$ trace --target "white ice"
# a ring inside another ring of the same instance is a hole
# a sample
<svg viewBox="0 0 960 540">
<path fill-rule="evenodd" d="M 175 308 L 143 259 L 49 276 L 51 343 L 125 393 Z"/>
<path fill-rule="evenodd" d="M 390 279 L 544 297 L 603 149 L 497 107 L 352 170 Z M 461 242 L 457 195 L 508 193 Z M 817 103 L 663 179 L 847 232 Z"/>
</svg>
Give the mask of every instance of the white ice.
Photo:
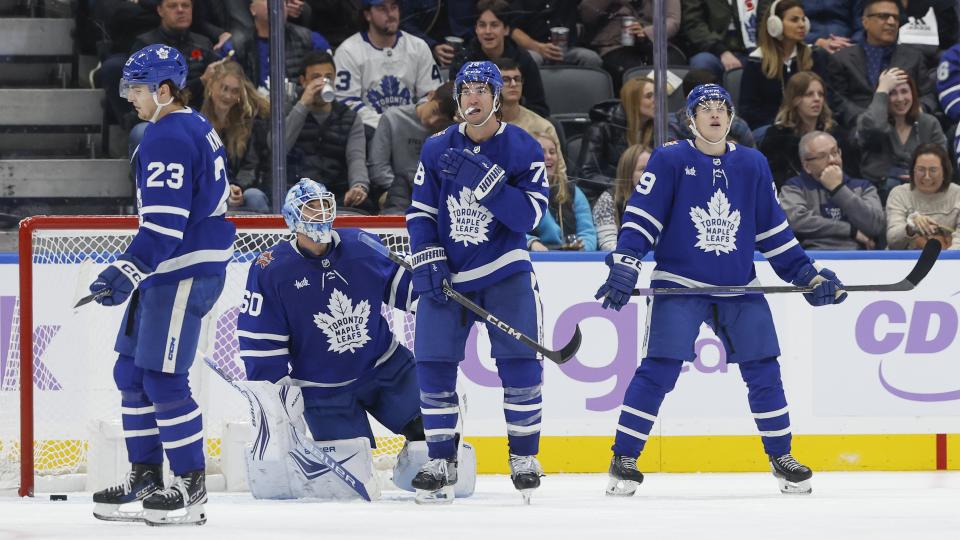
<svg viewBox="0 0 960 540">
<path fill-rule="evenodd" d="M 206 507 L 209 521 L 204 526 L 151 528 L 139 523 L 107 523 L 92 518 L 91 494 L 70 494 L 67 502 L 51 502 L 46 494 L 32 500 L 0 496 L 0 539 L 150 537 L 185 538 L 272 539 L 296 538 L 457 540 L 568 539 L 600 540 L 637 539 L 789 539 L 822 540 L 862 538 L 908 540 L 960 538 L 960 472 L 856 473 L 816 473 L 811 496 L 781 495 L 771 474 L 651 474 L 634 497 L 616 498 L 603 495 L 606 475 L 548 475 L 529 506 L 520 506 L 520 497 L 505 476 L 480 476 L 476 495 L 447 506 L 415 506 L 411 493 L 387 491 L 379 502 L 255 501 L 248 494 L 212 493 Z"/>
</svg>

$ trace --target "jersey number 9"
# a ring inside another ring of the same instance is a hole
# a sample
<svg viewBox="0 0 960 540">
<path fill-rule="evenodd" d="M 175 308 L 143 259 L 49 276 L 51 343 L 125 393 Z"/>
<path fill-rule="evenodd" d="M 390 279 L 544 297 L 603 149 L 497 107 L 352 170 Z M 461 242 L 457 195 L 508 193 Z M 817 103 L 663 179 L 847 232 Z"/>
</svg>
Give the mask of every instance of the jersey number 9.
<svg viewBox="0 0 960 540">
<path fill-rule="evenodd" d="M 656 178 L 655 174 L 649 171 L 642 174 L 635 189 L 639 194 L 643 195 L 647 195 L 652 191 Z"/>
<path fill-rule="evenodd" d="M 247 313 L 251 316 L 254 317 L 258 316 L 261 312 L 263 300 L 263 296 L 259 293 L 247 291 L 245 290 L 241 301 L 240 310 L 241 313 Z"/>
</svg>

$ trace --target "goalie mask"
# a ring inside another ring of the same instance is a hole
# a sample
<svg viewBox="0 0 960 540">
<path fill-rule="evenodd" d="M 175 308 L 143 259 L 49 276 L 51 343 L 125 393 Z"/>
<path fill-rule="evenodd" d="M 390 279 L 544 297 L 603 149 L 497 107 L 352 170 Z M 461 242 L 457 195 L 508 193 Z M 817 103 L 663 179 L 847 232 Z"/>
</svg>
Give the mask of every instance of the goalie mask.
<svg viewBox="0 0 960 540">
<path fill-rule="evenodd" d="M 695 136 L 711 144 L 716 144 L 725 140 L 731 128 L 735 113 L 732 98 L 725 88 L 716 84 L 702 84 L 694 88 L 687 97 L 685 111 L 689 120 L 691 130 Z M 728 117 L 727 129 L 719 140 L 712 141 L 703 136 L 697 129 L 695 120 L 697 110 L 702 107 L 710 111 L 725 107 Z"/>
<path fill-rule="evenodd" d="M 454 96 L 460 116 L 466 120 L 467 116 L 461 107 L 461 95 L 464 84 L 470 82 L 487 84 L 493 95 L 493 102 L 491 110 L 481 123 L 472 124 L 476 127 L 483 126 L 500 106 L 500 96 L 503 85 L 503 80 L 499 68 L 490 61 L 472 61 L 464 64 L 459 71 L 454 81 Z"/>
<path fill-rule="evenodd" d="M 292 232 L 305 235 L 315 242 L 324 244 L 331 242 L 333 223 L 336 216 L 336 202 L 333 194 L 320 184 L 308 178 L 303 178 L 288 191 L 282 210 L 282 214 L 288 227 Z"/>
<path fill-rule="evenodd" d="M 188 71 L 185 60 L 178 50 L 170 46 L 159 44 L 154 44 L 143 48 L 131 55 L 124 65 L 118 92 L 122 98 L 127 99 L 130 88 L 136 85 L 145 85 L 152 96 L 157 109 L 150 121 L 154 122 L 162 108 L 172 103 L 174 99 L 162 104 L 158 100 L 156 92 L 164 81 L 169 81 L 178 89 L 183 89 L 186 85 Z"/>
</svg>

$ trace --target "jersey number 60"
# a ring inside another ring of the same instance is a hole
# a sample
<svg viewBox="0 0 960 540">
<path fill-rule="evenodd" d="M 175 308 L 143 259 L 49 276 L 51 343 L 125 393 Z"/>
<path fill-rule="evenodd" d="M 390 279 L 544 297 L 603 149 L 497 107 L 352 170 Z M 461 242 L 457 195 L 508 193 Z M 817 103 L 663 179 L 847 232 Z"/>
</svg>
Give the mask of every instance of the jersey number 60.
<svg viewBox="0 0 960 540">
<path fill-rule="evenodd" d="M 247 291 L 245 289 L 240 307 L 240 313 L 247 313 L 251 316 L 254 317 L 258 316 L 261 312 L 263 300 L 263 296 L 259 293 Z"/>
</svg>

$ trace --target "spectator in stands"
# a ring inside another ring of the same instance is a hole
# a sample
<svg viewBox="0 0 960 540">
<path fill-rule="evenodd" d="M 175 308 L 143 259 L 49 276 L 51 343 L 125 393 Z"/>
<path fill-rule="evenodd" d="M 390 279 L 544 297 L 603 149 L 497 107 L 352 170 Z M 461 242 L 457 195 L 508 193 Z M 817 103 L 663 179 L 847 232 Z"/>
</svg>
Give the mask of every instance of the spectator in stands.
<svg viewBox="0 0 960 540">
<path fill-rule="evenodd" d="M 892 188 L 910 179 L 908 168 L 914 151 L 920 144 L 933 143 L 946 147 L 946 137 L 936 117 L 922 111 L 916 84 L 905 71 L 897 68 L 890 68 L 880 74 L 876 92 L 869 106 L 857 119 L 856 137 L 861 153 L 861 174 L 876 184 L 883 201 Z"/>
<path fill-rule="evenodd" d="M 454 122 L 457 115 L 456 103 L 453 94 L 453 82 L 447 82 L 428 94 L 427 98 L 419 103 L 390 108 L 383 114 L 370 146 L 369 175 L 372 186 L 386 190 L 386 197 L 380 213 L 390 215 L 403 215 L 410 205 L 414 177 L 417 171 L 420 153 L 424 140 L 433 134 L 441 131 Z"/>
<path fill-rule="evenodd" d="M 158 10 L 162 0 L 139 0 L 135 2 L 128 0 L 97 0 L 93 6 L 93 17 L 103 26 L 104 32 L 109 40 L 108 49 L 101 51 L 102 54 L 119 53 L 124 55 L 124 62 L 137 36 L 156 28 L 161 22 Z M 228 9 L 223 3 L 215 0 L 177 0 L 184 6 L 190 4 L 192 8 L 192 22 L 189 30 L 207 37 L 213 44 L 213 50 L 224 55 L 230 48 L 223 49 L 231 37 L 231 32 L 227 29 Z"/>
<path fill-rule="evenodd" d="M 678 110 L 668 114 L 668 127 L 667 140 L 674 140 L 695 139 L 690 127 L 691 120 L 687 117 L 685 104 L 681 104 Z M 683 78 L 682 86 L 683 96 L 688 95 L 697 86 L 704 84 L 719 84 L 717 77 L 712 71 L 697 69 L 691 69 Z M 728 140 L 735 141 L 739 144 L 750 147 L 755 147 L 754 137 L 748 124 L 737 113 L 734 117 L 730 131 L 728 135 Z"/>
<path fill-rule="evenodd" d="M 366 145 L 363 122 L 358 113 L 337 100 L 326 101 L 324 97 L 336 76 L 335 60 L 326 52 L 312 51 L 306 54 L 299 83 L 304 88 L 300 98 L 287 115 L 285 133 L 288 150 L 288 184 L 292 185 L 300 178 L 310 178 L 321 183 L 335 195 L 339 209 L 353 208 L 360 212 L 371 214 L 376 212 L 376 195 L 369 197 L 370 184 L 366 163 Z"/>
<path fill-rule="evenodd" d="M 843 49 L 833 54 L 828 66 L 828 96 L 837 121 L 847 129 L 853 129 L 857 117 L 861 115 L 872 100 L 881 73 L 891 67 L 897 67 L 906 72 L 914 81 L 918 81 L 920 93 L 930 110 L 936 110 L 936 100 L 933 94 L 933 83 L 926 75 L 926 68 L 922 53 L 912 46 L 897 44 L 899 24 L 899 5 L 893 0 L 865 0 L 862 21 L 865 31 L 864 42 Z"/>
<path fill-rule="evenodd" d="M 446 37 L 456 37 L 467 42 L 473 37 L 476 18 L 475 11 L 475 0 L 448 0 L 440 2 L 436 0 L 400 0 L 400 8 L 403 15 L 400 26 L 403 31 L 423 39 L 431 49 L 438 64 L 448 66 L 455 61 L 454 56 L 456 52 L 453 46 L 446 42 Z"/>
<path fill-rule="evenodd" d="M 863 0 L 803 0 L 804 11 L 810 22 L 810 30 L 806 37 L 806 43 L 819 47 L 831 54 L 844 48 L 852 46 L 863 40 L 863 26 L 860 16 L 863 11 Z"/>
<path fill-rule="evenodd" d="M 758 26 L 758 47 L 749 56 L 743 68 L 738 113 L 755 131 L 773 122 L 783 97 L 783 89 L 792 76 L 799 71 L 826 71 L 827 53 L 821 49 L 814 49 L 804 43 L 808 25 L 801 0 L 779 0 L 766 8 Z"/>
<path fill-rule="evenodd" d="M 578 24 L 577 4 L 571 0 L 567 2 L 551 0 L 512 0 L 513 24 L 510 36 L 514 42 L 527 51 L 539 66 L 546 62 L 552 64 L 565 64 L 600 67 L 602 63 L 599 55 L 594 51 L 581 46 Z M 551 29 L 556 27 L 567 28 L 566 40 L 564 44 L 553 43 Z"/>
<path fill-rule="evenodd" d="M 269 43 L 270 35 L 269 14 L 267 0 L 252 0 L 249 8 L 254 20 L 254 37 L 238 45 L 238 60 L 242 66 L 247 77 L 259 88 L 269 88 L 268 81 L 270 72 L 269 59 Z M 331 52 L 330 45 L 323 36 L 304 27 L 287 21 L 285 25 L 284 39 L 285 63 L 285 73 L 288 81 L 296 81 L 306 54 L 310 51 L 318 51 Z M 291 9 L 295 9 L 289 1 L 284 4 L 288 18 Z M 288 96 L 291 100 L 294 96 Z"/>
<path fill-rule="evenodd" d="M 902 7 L 901 14 L 901 33 L 906 33 L 901 38 L 900 42 L 921 45 L 930 52 L 931 57 L 935 57 L 937 49 L 946 49 L 957 43 L 960 38 L 960 23 L 957 12 L 957 2 L 953 0 L 899 0 Z"/>
<path fill-rule="evenodd" d="M 618 159 L 629 145 L 639 144 L 651 147 L 653 143 L 654 109 L 654 83 L 647 78 L 634 78 L 625 82 L 620 91 L 620 101 L 613 100 L 602 102 L 594 106 L 590 112 L 591 125 L 585 131 L 578 161 L 581 172 L 580 186 L 591 201 L 595 201 L 603 191 L 613 186 Z"/>
<path fill-rule="evenodd" d="M 917 147 L 912 157 L 909 184 L 898 185 L 890 192 L 886 208 L 887 225 L 886 236 L 889 249 L 921 249 L 928 239 L 937 238 L 945 248 L 960 249 L 960 186 L 948 181 L 952 176 L 952 168 L 948 154 L 939 144 L 924 144 Z"/>
<path fill-rule="evenodd" d="M 756 3 L 731 2 L 727 0 L 682 0 L 682 17 L 680 33 L 686 46 L 686 50 L 691 68 L 710 70 L 720 81 L 726 71 L 742 68 L 749 52 L 755 47 Z M 747 15 L 742 21 L 739 8 L 742 4 Z"/>
<path fill-rule="evenodd" d="M 612 251 L 616 248 L 617 238 L 621 224 L 621 220 L 629 198 L 644 172 L 651 153 L 649 148 L 639 144 L 629 146 L 621 156 L 618 162 L 615 184 L 600 195 L 593 208 L 594 220 L 598 238 L 598 249 L 604 251 Z"/>
<path fill-rule="evenodd" d="M 821 131 L 811 131 L 800 139 L 800 158 L 805 171 L 785 183 L 780 192 L 780 202 L 791 226 L 804 249 L 822 249 L 841 250 L 874 249 L 884 230 L 884 213 L 876 188 L 869 181 L 847 177 L 843 172 L 841 151 L 834 136 Z"/>
<path fill-rule="evenodd" d="M 307 4 L 311 7 L 312 13 L 310 28 L 317 31 L 327 39 L 331 46 L 335 49 L 355 31 L 359 24 L 359 11 L 356 3 L 352 0 L 307 0 Z"/>
<path fill-rule="evenodd" d="M 527 236 L 529 250 L 534 251 L 562 250 L 579 251 L 595 251 L 597 247 L 597 237 L 590 205 L 583 192 L 569 181 L 566 175 L 560 174 L 556 166 L 561 158 L 553 138 L 544 133 L 538 133 L 533 135 L 542 145 L 549 186 L 549 197 L 547 210 L 537 226 Z"/>
<path fill-rule="evenodd" d="M 336 51 L 335 59 L 338 67 L 336 90 L 338 100 L 359 114 L 365 126 L 367 141 L 371 140 L 382 114 L 391 107 L 415 103 L 441 84 L 441 74 L 426 43 L 420 38 L 399 31 L 400 11 L 396 0 L 363 0 L 363 30 L 350 36 Z"/>
<path fill-rule="evenodd" d="M 268 100 L 260 94 L 245 76 L 241 67 L 235 62 L 218 63 L 212 71 L 205 85 L 206 95 L 201 113 L 210 121 L 220 137 L 228 158 L 227 165 L 231 187 L 228 203 L 231 210 L 259 213 L 269 213 L 270 209 L 266 192 L 270 190 L 270 161 L 269 144 L 270 126 L 269 121 L 270 105 Z"/>
<path fill-rule="evenodd" d="M 799 156 L 799 143 L 802 136 L 813 131 L 822 131 L 832 134 L 843 150 L 846 136 L 833 120 L 832 112 L 827 104 L 825 86 L 821 77 L 815 73 L 808 71 L 801 71 L 792 77 L 785 87 L 783 99 L 774 122 L 766 132 L 759 147 L 760 151 L 767 157 L 775 183 L 779 190 L 788 179 L 803 173 L 803 168 Z"/>
<path fill-rule="evenodd" d="M 501 120 L 517 126 L 532 135 L 541 133 L 553 139 L 555 146 L 558 150 L 557 171 L 558 175 L 567 176 L 567 166 L 566 161 L 555 126 L 548 120 L 520 104 L 524 85 L 523 76 L 516 62 L 510 58 L 499 58 L 493 62 L 500 69 L 504 85 L 501 91 Z"/>
<path fill-rule="evenodd" d="M 620 89 L 625 71 L 636 66 L 652 64 L 653 16 L 653 0 L 634 1 L 630 0 L 581 0 L 579 7 L 580 16 L 586 28 L 586 33 L 593 37 L 589 41 L 590 46 L 599 52 L 603 62 L 603 66 L 613 77 L 615 91 Z M 666 36 L 669 40 L 676 35 L 681 26 L 681 0 L 664 0 L 664 8 L 666 20 Z M 626 31 L 632 35 L 633 45 L 627 45 L 622 41 L 623 21 L 624 17 L 632 17 L 635 21 Z"/>
<path fill-rule="evenodd" d="M 513 59 L 518 65 L 523 78 L 523 105 L 542 116 L 549 116 L 549 111 L 538 66 L 529 53 L 517 44 L 509 37 L 511 30 L 509 15 L 510 7 L 506 0 L 478 0 L 476 10 L 479 15 L 475 27 L 475 38 L 468 44 L 463 61 L 495 60 L 504 57 Z M 449 69 L 450 79 L 454 79 L 463 62 L 455 62 Z"/>
</svg>

